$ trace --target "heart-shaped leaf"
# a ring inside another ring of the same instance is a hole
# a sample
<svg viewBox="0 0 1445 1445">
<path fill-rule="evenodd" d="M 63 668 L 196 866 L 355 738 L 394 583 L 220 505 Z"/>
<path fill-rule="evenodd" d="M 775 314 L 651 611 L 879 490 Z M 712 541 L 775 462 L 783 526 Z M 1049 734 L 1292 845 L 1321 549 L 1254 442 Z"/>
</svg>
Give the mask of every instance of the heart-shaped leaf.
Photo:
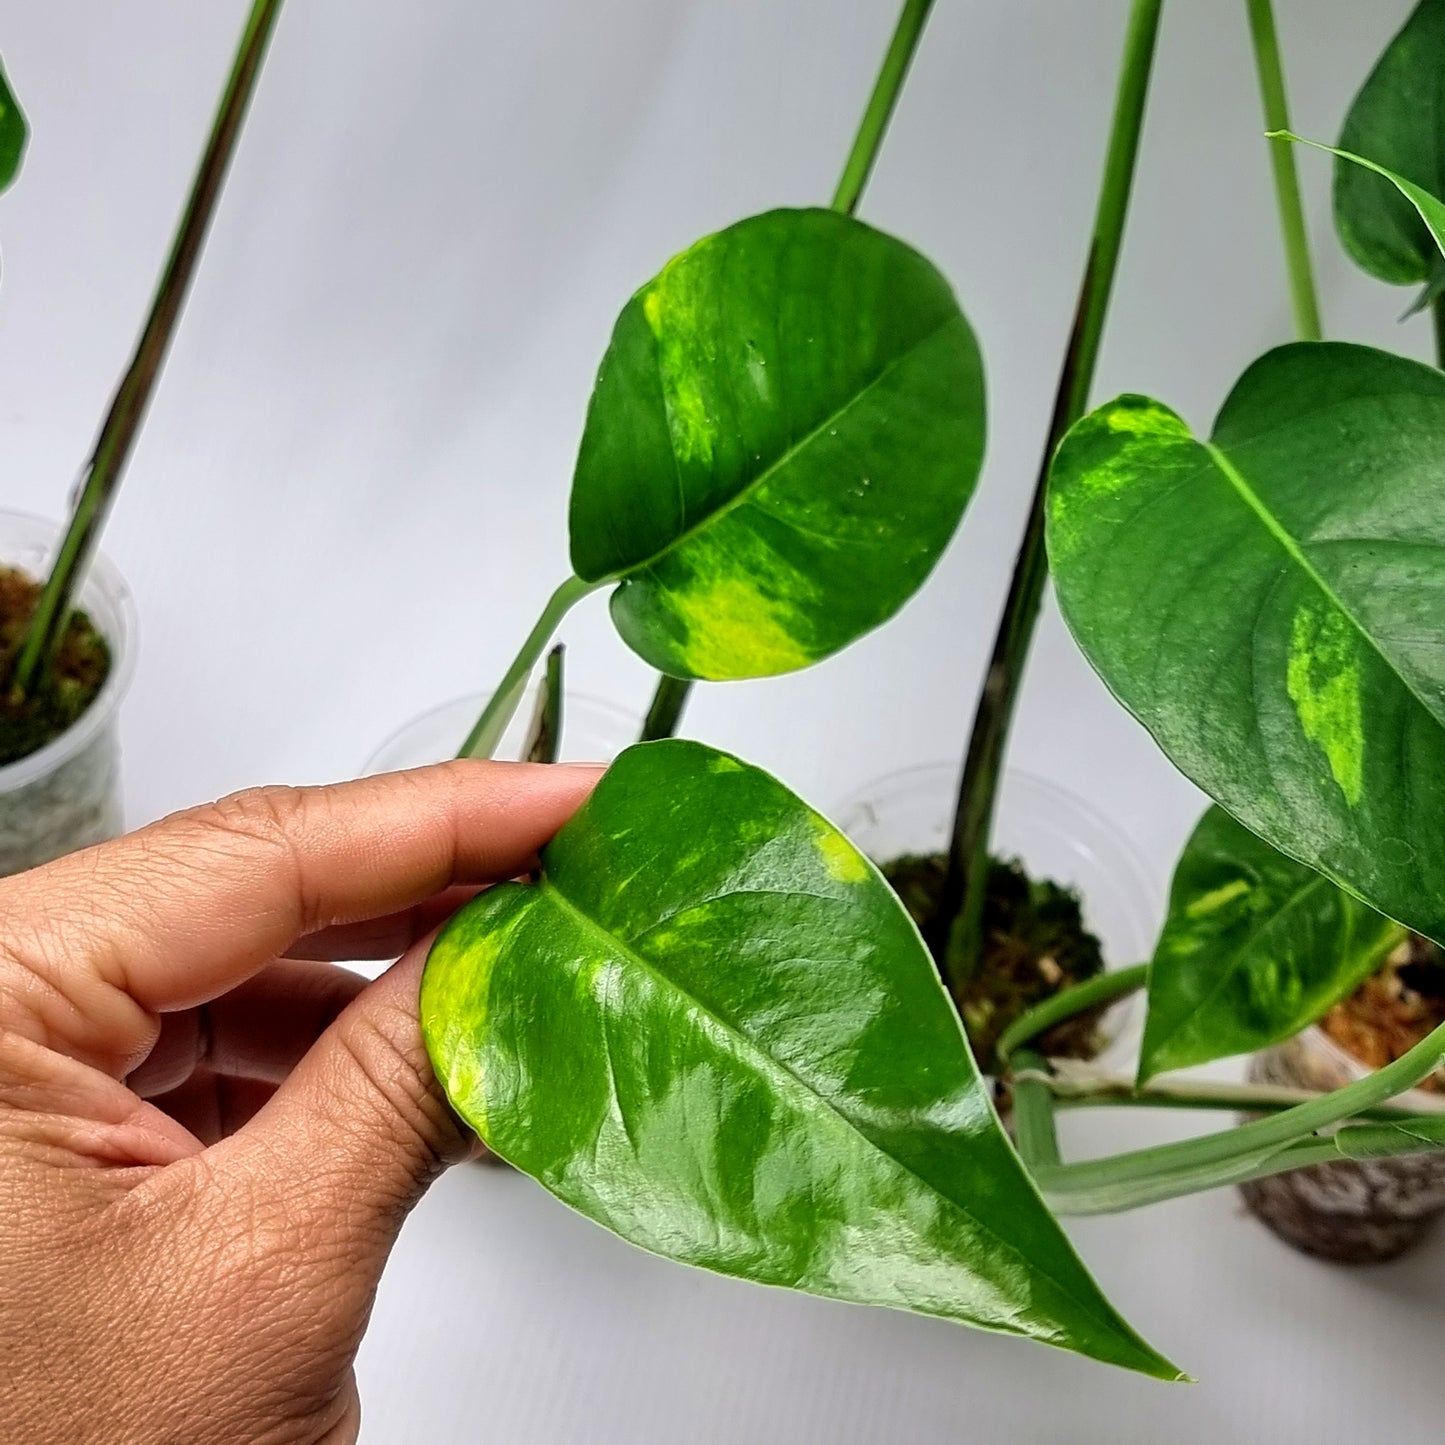
<svg viewBox="0 0 1445 1445">
<path fill-rule="evenodd" d="M 1168 916 L 1149 967 L 1147 1015 L 1138 1071 L 1141 1083 L 1159 1073 L 1264 1048 L 1304 1028 L 1353 991 L 1406 935 L 1405 930 L 1342 890 L 1318 872 L 1282 854 L 1216 807 L 1207 811 L 1188 842 L 1173 875 Z"/>
<path fill-rule="evenodd" d="M 1435 242 L 1412 196 L 1400 190 L 1396 177 L 1434 196 L 1445 195 L 1445 131 L 1439 119 L 1445 115 L 1445 0 L 1421 0 L 1401 31 L 1393 39 L 1352 104 L 1339 140 L 1340 149 L 1394 172 L 1394 177 L 1377 175 L 1345 161 L 1336 165 L 1333 206 L 1338 234 L 1350 255 L 1367 272 L 1394 285 L 1427 282 L 1441 274 L 1442 264 Z"/>
<path fill-rule="evenodd" d="M 892 1305 L 1037 1339 L 1170 1379 L 1177 1373 L 1136 1337 L 1103 1298 L 1044 1205 L 999 1125 L 952 1008 L 916 929 L 879 873 L 838 831 L 768 775 L 697 743 L 670 741 L 635 746 L 617 760 L 579 813 L 545 850 L 540 884 L 507 884 L 483 894 L 450 922 L 431 951 L 422 986 L 422 1018 L 431 1058 L 453 1105 L 489 1146 L 572 1206 L 645 1249 L 727 1274 L 853 1302 Z"/>
<path fill-rule="evenodd" d="M 825 210 L 781 210 L 757 216 L 707 237 L 671 261 L 623 310 L 597 377 L 574 479 L 570 518 L 572 564 L 584 582 L 618 580 L 611 609 L 622 638 L 650 664 L 678 677 L 725 679 L 788 672 L 828 656 L 893 615 L 924 581 L 955 530 L 980 471 L 984 432 L 983 370 L 974 337 L 942 275 L 915 250 L 857 221 Z"/>
<path fill-rule="evenodd" d="M 18 174 L 28 138 L 28 127 L 22 111 L 11 89 L 4 71 L 0 66 L 0 192 L 9 187 Z"/>
<path fill-rule="evenodd" d="M 1315 343 L 1281 347 L 1250 367 L 1225 404 L 1209 442 L 1196 441 L 1180 417 L 1146 397 L 1123 397 L 1083 419 L 1066 438 L 1053 465 L 1049 506 L 1050 553 L 1065 618 L 1092 665 L 1184 773 L 1263 839 L 1354 892 L 1380 911 L 1436 939 L 1445 938 L 1445 374 L 1416 362 L 1353 345 Z"/>
</svg>

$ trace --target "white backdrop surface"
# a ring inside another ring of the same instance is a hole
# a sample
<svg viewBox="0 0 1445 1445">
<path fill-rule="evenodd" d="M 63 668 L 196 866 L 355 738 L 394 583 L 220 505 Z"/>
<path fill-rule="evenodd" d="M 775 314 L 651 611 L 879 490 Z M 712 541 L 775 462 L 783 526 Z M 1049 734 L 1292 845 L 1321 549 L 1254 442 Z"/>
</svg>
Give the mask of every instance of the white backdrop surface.
<svg viewBox="0 0 1445 1445">
<path fill-rule="evenodd" d="M 895 0 L 538 0 L 526 5 L 295 0 L 283 19 L 203 271 L 105 545 L 139 594 L 143 652 L 123 728 L 133 822 L 253 782 L 339 779 L 412 713 L 495 678 L 564 567 L 567 478 L 592 375 L 619 305 L 670 254 L 706 231 L 774 204 L 826 202 L 895 14 Z M 525 1180 L 471 1168 L 445 1179 L 408 1223 L 359 1364 L 369 1442 L 629 1442 L 1139 1442 L 1437 1440 L 1445 1248 L 1372 1272 L 1341 1272 L 1287 1252 L 1220 1193 L 1073 1227 L 1082 1251 L 1127 1315 L 1202 1383 L 1166 1388 L 1048 1351 L 927 1321 L 763 1292 L 651 1260 L 566 1212 Z M 989 464 L 965 527 L 923 595 L 891 627 L 808 674 L 699 692 L 688 730 L 772 767 L 823 807 L 893 768 L 957 756 L 1026 503 L 1085 246 L 1126 0 L 941 0 L 862 213 L 915 242 L 950 274 L 984 345 L 991 395 Z M 0 2 L 0 44 L 35 131 L 22 182 L 0 202 L 0 433 L 6 506 L 58 513 L 141 318 L 245 9 L 242 0 Z M 1290 331 L 1242 4 L 1171 0 L 1099 394 L 1147 389 L 1203 427 L 1250 358 Z M 1050 611 L 1043 623 L 1014 741 L 1013 762 L 1066 785 L 1131 834 L 1150 860 L 1158 895 L 1201 802 L 1106 695 Z M 1408 0 L 1280 0 L 1297 130 L 1329 139 L 1369 63 L 1409 9 Z M 1394 326 L 1405 299 L 1355 274 L 1330 235 L 1325 163 L 1302 156 L 1329 334 L 1425 352 L 1425 325 Z M 641 709 L 650 685 L 593 598 L 565 628 L 575 686 Z M 1157 1122 L 1094 1116 L 1071 1133 L 1079 1151 L 1161 1137 Z"/>
</svg>

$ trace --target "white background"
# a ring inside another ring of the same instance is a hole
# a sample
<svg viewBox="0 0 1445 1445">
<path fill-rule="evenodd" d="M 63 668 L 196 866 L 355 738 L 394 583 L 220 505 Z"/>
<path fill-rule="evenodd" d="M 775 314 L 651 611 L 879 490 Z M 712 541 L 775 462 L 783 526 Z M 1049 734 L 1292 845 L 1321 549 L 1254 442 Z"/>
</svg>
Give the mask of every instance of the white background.
<svg viewBox="0 0 1445 1445">
<path fill-rule="evenodd" d="M 124 718 L 129 813 L 135 822 L 251 782 L 338 779 L 417 710 L 492 682 L 566 565 L 565 498 L 582 411 L 615 311 L 667 256 L 710 229 L 773 205 L 827 201 L 895 15 L 895 0 L 546 0 L 525 4 L 296 0 L 283 17 L 208 256 L 105 545 L 139 594 L 143 656 Z M 1076 1228 L 1081 1249 L 1127 1315 L 1202 1384 L 1166 1388 L 1045 1350 L 940 1324 L 758 1291 L 651 1260 L 573 1217 L 523 1180 L 473 1168 L 444 1181 L 408 1225 L 360 1361 L 369 1442 L 575 1442 L 1138 1442 L 1436 1440 L 1445 1250 L 1353 1274 L 1294 1256 L 1218 1193 Z M 958 756 L 1039 449 L 1091 215 L 1127 0 L 943 0 L 933 21 L 862 214 L 918 244 L 952 277 L 985 348 L 991 394 L 989 463 L 966 525 L 927 589 L 895 624 L 806 675 L 701 691 L 689 730 L 772 767 L 823 807 L 894 767 Z M 35 131 L 22 182 L 0 202 L 0 438 L 4 505 L 58 514 L 139 324 L 243 17 L 243 0 L 2 2 L 0 44 Z M 1242 3 L 1170 0 L 1129 236 L 1097 396 L 1147 389 L 1205 427 L 1236 375 L 1290 325 Z M 1044 619 L 1016 733 L 1013 761 L 1067 785 L 1133 836 L 1162 887 L 1200 800 L 1104 694 L 1052 613 Z M 1332 139 L 1350 96 L 1409 7 L 1406 0 L 1282 0 L 1280 16 L 1298 130 Z M 1426 324 L 1393 325 L 1407 298 L 1355 274 L 1330 234 L 1325 162 L 1301 155 L 1329 333 L 1425 354 Z M 597 597 L 566 626 L 575 685 L 641 709 L 649 677 L 612 636 Z M 1073 1138 L 1078 1149 L 1139 1142 L 1147 1125 L 1097 1114 Z"/>
</svg>

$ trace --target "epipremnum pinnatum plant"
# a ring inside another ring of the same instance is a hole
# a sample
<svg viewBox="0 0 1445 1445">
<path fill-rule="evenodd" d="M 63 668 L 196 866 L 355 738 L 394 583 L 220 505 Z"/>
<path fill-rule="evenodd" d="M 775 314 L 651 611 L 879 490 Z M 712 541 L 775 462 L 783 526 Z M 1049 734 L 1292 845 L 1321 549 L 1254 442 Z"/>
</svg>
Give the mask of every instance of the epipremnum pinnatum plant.
<svg viewBox="0 0 1445 1445">
<path fill-rule="evenodd" d="M 986 837 L 995 774 L 1044 581 L 1043 536 L 1067 623 L 1106 683 L 1215 802 L 1184 851 L 1154 959 L 1059 994 L 1008 1029 L 997 1047 L 1013 1073 L 1018 1156 L 1001 1130 L 923 943 L 875 869 L 824 820 L 758 769 L 695 743 L 652 742 L 626 752 L 544 855 L 537 880 L 495 889 L 461 911 L 432 950 L 421 994 L 427 1045 L 451 1100 L 489 1144 L 570 1204 L 649 1250 L 732 1274 L 855 1301 L 892 1304 L 1032 1337 L 1165 1376 L 1175 1374 L 1105 1304 L 1048 1214 L 1112 1211 L 1317 1163 L 1445 1147 L 1445 1123 L 1390 1104 L 1445 1058 L 1445 1031 L 1347 1088 L 1314 1098 L 1174 1084 L 1156 1074 L 1267 1044 L 1310 1022 L 1369 974 L 1409 927 L 1445 939 L 1445 515 L 1437 500 L 1445 450 L 1445 380 L 1433 368 L 1367 347 L 1321 341 L 1278 44 L 1269 0 L 1247 0 L 1300 342 L 1269 353 L 1245 372 L 1206 440 L 1159 401 L 1128 395 L 1084 415 L 1127 204 L 1161 4 L 1134 0 L 1095 237 L 1038 491 L 981 707 L 980 793 L 961 798 L 974 841 Z M 607 585 L 619 634 L 677 683 L 785 672 L 827 656 L 892 615 L 924 580 L 961 516 L 977 474 L 984 428 L 981 372 L 972 336 L 945 282 L 916 252 L 851 218 L 929 6 L 908 0 L 834 209 L 769 212 L 708 237 L 667 265 L 621 312 L 590 405 L 571 501 L 573 577 L 558 589 L 465 747 L 489 753 L 566 607 Z M 1403 205 L 1433 243 L 1434 191 L 1403 113 L 1445 63 L 1438 0 L 1425 0 L 1355 103 L 1342 145 L 1378 187 L 1336 186 L 1342 234 L 1412 233 Z M 1060 1159 L 1055 1110 L 1089 1102 L 1251 1108 L 1264 1116 L 1218 1134 L 1077 1164 Z M 1057 1072 L 1027 1045 L 1050 1024 L 1147 984 L 1149 1010 L 1137 1086 Z M 1407 278 L 1430 283 L 1434 252 Z"/>
<path fill-rule="evenodd" d="M 1168 919 L 1147 973 L 1148 1007 L 1137 1094 L 1160 1072 L 1269 1045 L 1319 1018 L 1377 968 L 1410 930 L 1445 939 L 1445 830 L 1440 810 L 1445 716 L 1445 520 L 1438 499 L 1445 470 L 1445 377 L 1438 369 L 1373 348 L 1311 339 L 1268 352 L 1237 382 L 1206 439 L 1158 400 L 1124 395 L 1078 422 L 1057 452 L 1050 481 L 1049 548 L 1061 609 L 1088 659 L 1179 768 L 1217 802 L 1191 837 L 1175 876 Z M 1336 225 L 1348 251 L 1367 272 L 1392 283 L 1422 283 L 1438 317 L 1445 211 L 1433 189 L 1445 178 L 1445 138 L 1423 121 L 1445 96 L 1445 4 L 1423 0 L 1365 83 L 1334 148 Z M 1433 1072 L 1445 1056 L 1445 1034 L 1438 1033 L 1351 1090 L 1221 1137 L 1094 1165 L 1062 1166 L 1046 1155 L 1040 1182 L 1057 1184 L 1065 1207 L 1112 1208 L 1299 1162 L 1440 1147 L 1439 1127 L 1421 1120 L 1350 1126 L 1324 1141 L 1314 1131 L 1373 1108 Z M 1049 1087 L 1042 1071 L 1024 1090 L 1048 1145 Z M 1308 258 L 1284 230 L 1293 279 L 1308 284 Z M 1268 117 L 1276 147 L 1297 141 L 1279 112 Z"/>
</svg>

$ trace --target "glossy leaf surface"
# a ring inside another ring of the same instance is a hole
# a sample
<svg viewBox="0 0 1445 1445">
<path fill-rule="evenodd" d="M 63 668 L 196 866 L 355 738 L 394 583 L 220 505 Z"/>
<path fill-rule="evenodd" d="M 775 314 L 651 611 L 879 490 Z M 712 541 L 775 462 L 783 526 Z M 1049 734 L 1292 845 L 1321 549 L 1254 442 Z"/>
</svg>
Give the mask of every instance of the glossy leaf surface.
<svg viewBox="0 0 1445 1445">
<path fill-rule="evenodd" d="M 1381 58 L 1351 106 L 1339 140 L 1340 149 L 1375 163 L 1433 196 L 1445 195 L 1445 18 L 1445 0 L 1422 0 Z M 1407 284 L 1430 281 L 1442 275 L 1442 264 L 1431 233 L 1410 196 L 1401 192 L 1391 179 L 1342 160 L 1335 169 L 1334 206 L 1337 230 L 1346 249 L 1363 269 L 1387 283 Z"/>
<path fill-rule="evenodd" d="M 28 138 L 28 127 L 23 113 L 11 89 L 5 71 L 0 67 L 0 192 L 9 187 L 18 174 Z"/>
<path fill-rule="evenodd" d="M 1054 462 L 1049 508 L 1050 553 L 1064 617 L 1093 666 L 1184 773 L 1263 839 L 1355 892 L 1377 909 L 1435 939 L 1445 935 L 1445 374 L 1366 347 L 1318 343 L 1287 346 L 1268 354 L 1247 371 L 1222 409 L 1211 442 L 1197 441 L 1181 419 L 1155 400 L 1125 396 L 1089 415 L 1068 435 Z"/>
<path fill-rule="evenodd" d="M 545 852 L 541 883 L 495 887 L 459 913 L 434 945 L 422 985 L 422 1017 L 430 1054 L 452 1104 L 489 1146 L 578 1210 L 652 1252 L 735 1276 L 848 1301 L 902 1307 L 1033 1338 L 1172 1379 L 1174 1373 L 1109 1307 L 1045 1207 L 997 1122 L 957 1020 L 919 936 L 885 881 L 841 833 L 766 774 L 694 742 L 662 741 L 629 749 Z"/>
<path fill-rule="evenodd" d="M 974 337 L 946 281 L 927 260 L 899 241 L 830 210 L 784 210 L 753 217 L 705 239 L 671 261 L 623 310 L 596 380 L 573 486 L 570 518 L 572 567 L 584 581 L 618 579 L 611 610 L 621 635 L 646 661 L 674 676 L 721 679 L 788 672 L 826 657 L 892 616 L 924 581 L 953 534 L 978 477 L 984 438 L 983 371 Z"/>
<path fill-rule="evenodd" d="M 1208 810 L 1192 835 L 1176 867 L 1166 922 L 1150 965 L 1147 1015 L 1138 1071 L 1141 1083 L 1159 1073 L 1263 1048 L 1296 1033 L 1354 990 L 1406 935 L 1405 931 L 1312 869 L 1280 853 L 1217 807 Z"/>
</svg>

